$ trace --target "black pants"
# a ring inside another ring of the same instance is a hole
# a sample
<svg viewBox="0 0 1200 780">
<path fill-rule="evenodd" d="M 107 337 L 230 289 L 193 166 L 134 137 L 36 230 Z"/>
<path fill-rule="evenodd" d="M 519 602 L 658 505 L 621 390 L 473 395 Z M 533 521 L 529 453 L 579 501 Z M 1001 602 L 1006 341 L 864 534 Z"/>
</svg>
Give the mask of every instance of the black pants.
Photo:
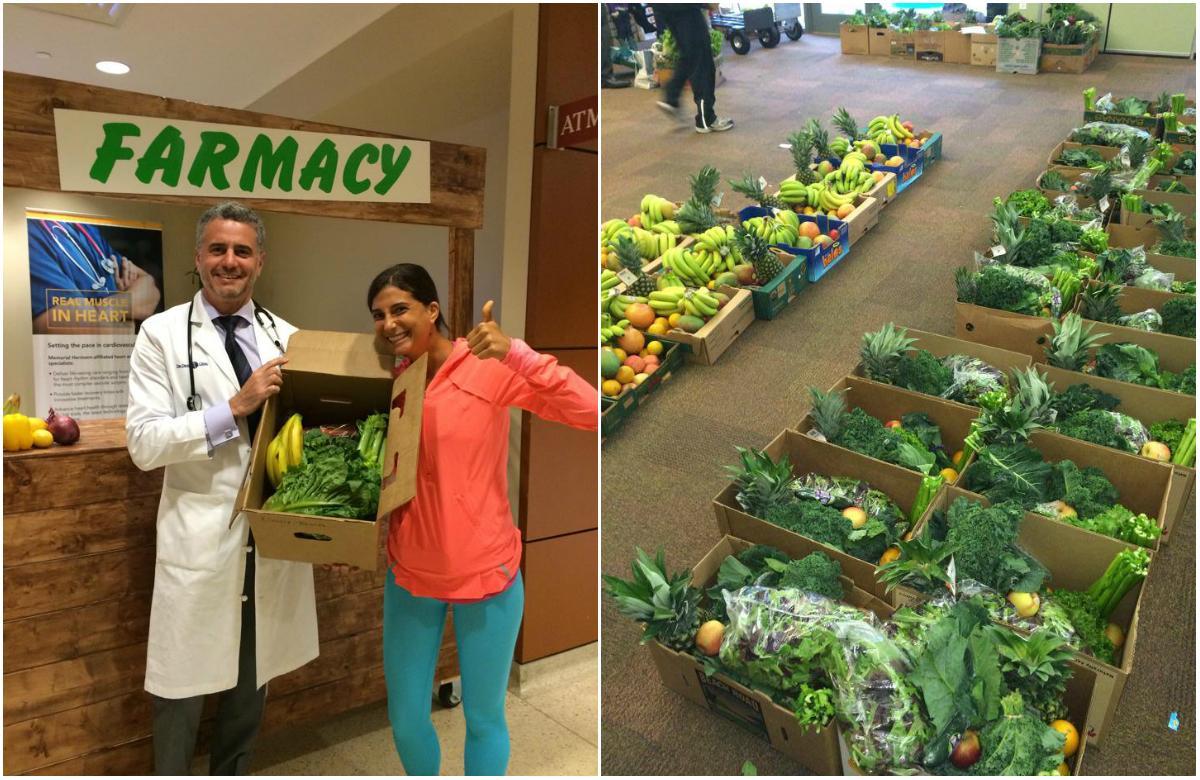
<svg viewBox="0 0 1200 780">
<path fill-rule="evenodd" d="M 238 681 L 235 687 L 220 693 L 211 744 L 209 775 L 244 775 L 249 773 L 253 745 L 260 727 L 265 707 L 266 687 L 256 688 L 256 646 L 254 592 L 254 554 L 252 548 L 247 557 L 243 594 L 248 598 L 242 602 L 241 631 L 238 664 Z M 182 699 L 167 699 L 154 696 L 153 738 L 156 775 L 190 775 L 205 697 L 201 695 Z M 249 547 L 255 546 L 251 534 Z"/>
<path fill-rule="evenodd" d="M 702 9 L 693 6 L 675 7 L 669 4 L 658 4 L 654 6 L 655 15 L 674 36 L 679 53 L 678 65 L 672 77 L 665 87 L 665 102 L 678 106 L 684 84 L 690 80 L 694 101 L 697 107 L 696 120 L 697 126 L 710 124 L 716 120 L 715 103 L 715 85 L 716 71 L 707 24 Z"/>
</svg>

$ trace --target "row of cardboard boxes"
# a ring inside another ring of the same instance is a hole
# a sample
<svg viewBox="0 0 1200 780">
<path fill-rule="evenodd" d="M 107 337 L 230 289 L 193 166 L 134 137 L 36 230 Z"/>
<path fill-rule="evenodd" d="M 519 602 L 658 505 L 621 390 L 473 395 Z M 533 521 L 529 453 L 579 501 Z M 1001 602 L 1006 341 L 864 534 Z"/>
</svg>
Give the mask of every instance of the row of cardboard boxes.
<svg viewBox="0 0 1200 780">
<path fill-rule="evenodd" d="M 770 320 L 777 317 L 810 286 L 849 256 L 852 239 L 859 240 L 876 227 L 883 208 L 919 179 L 942 155 L 942 133 L 927 131 L 918 135 L 926 142 L 919 148 L 885 146 L 884 153 L 903 157 L 904 163 L 898 166 L 872 165 L 884 175 L 872 189 L 857 198 L 854 210 L 843 220 L 819 214 L 798 216 L 802 222 L 815 222 L 822 234 L 837 229 L 839 238 L 829 245 L 805 249 L 779 244 L 773 248 L 783 267 L 783 271 L 766 285 L 739 289 L 723 287 L 719 290 L 731 297 L 729 303 L 694 334 L 676 330 L 661 336 L 664 347 L 660 368 L 643 383 L 615 398 L 601 397 L 601 433 L 605 438 L 618 430 L 684 362 L 712 365 L 755 320 Z M 724 211 L 723 216 L 740 222 L 769 213 L 760 207 L 747 207 L 736 213 Z M 643 267 L 647 273 L 657 272 L 663 263 L 661 257 Z M 686 237 L 680 246 L 687 246 L 692 240 Z"/>
<path fill-rule="evenodd" d="M 759 733 L 775 747 L 817 774 L 839 774 L 847 770 L 835 727 L 802 733 L 792 713 L 764 693 L 746 687 L 721 674 L 710 675 L 695 657 L 655 643 L 650 652 L 666 687 Z M 886 619 L 897 608 L 923 600 L 918 593 L 901 587 L 889 594 L 874 574 L 877 566 L 746 513 L 737 502 L 737 485 L 729 484 L 713 500 L 718 530 L 724 537 L 693 570 L 693 585 L 712 586 L 723 558 L 755 543 L 773 545 L 796 559 L 818 550 L 837 560 L 853 588 L 848 588 L 846 601 Z M 1125 507 L 1153 518 L 1165 532 L 1159 543 L 1165 543 L 1171 527 L 1185 511 L 1196 470 L 1157 462 L 1051 432 L 1034 432 L 1029 443 L 1051 461 L 1070 459 L 1081 467 L 1098 466 L 1113 482 Z M 1071 661 L 1073 676 L 1065 698 L 1070 717 L 1091 744 L 1099 744 L 1114 722 L 1121 693 L 1134 665 L 1144 582 L 1129 592 L 1111 616 L 1127 636 L 1114 665 L 1077 651 Z M 904 512 L 910 512 L 922 483 L 919 473 L 810 437 L 813 419 L 806 416 L 779 434 L 764 450 L 775 460 L 786 455 L 796 476 L 808 473 L 859 479 L 888 495 Z M 1083 590 L 1101 576 L 1118 551 L 1135 546 L 1039 514 L 1025 513 L 1018 544 L 1047 567 L 1054 587 Z M 848 409 L 860 408 L 877 419 L 896 419 L 910 412 L 926 413 L 939 427 L 948 450 L 960 448 L 979 409 L 866 379 L 861 367 L 833 387 L 845 392 Z M 1085 382 L 1122 398 L 1123 407 L 1149 421 L 1192 414 L 1192 403 L 1174 395 L 1038 365 L 1058 385 Z M 1031 366 L 1030 356 L 970 341 L 910 330 L 908 335 L 917 339 L 912 348 L 926 349 L 941 357 L 956 353 L 974 356 L 1006 371 Z M 944 510 L 958 497 L 987 504 L 987 500 L 958 486 L 945 485 L 914 527 L 914 535 L 925 532 L 933 511 Z M 1073 773 L 1078 774 L 1082 761 L 1082 748 L 1072 760 Z"/>
<path fill-rule="evenodd" d="M 1074 45 L 1045 44 L 1039 39 L 1001 39 L 995 34 L 993 25 L 967 27 L 961 30 L 903 32 L 889 27 L 881 28 L 842 23 L 839 28 L 842 54 L 884 56 L 905 59 L 993 67 L 1000 71 L 1029 73 L 1048 72 L 1083 73 L 1094 61 L 1099 52 L 1100 33 L 1090 42 Z"/>
</svg>

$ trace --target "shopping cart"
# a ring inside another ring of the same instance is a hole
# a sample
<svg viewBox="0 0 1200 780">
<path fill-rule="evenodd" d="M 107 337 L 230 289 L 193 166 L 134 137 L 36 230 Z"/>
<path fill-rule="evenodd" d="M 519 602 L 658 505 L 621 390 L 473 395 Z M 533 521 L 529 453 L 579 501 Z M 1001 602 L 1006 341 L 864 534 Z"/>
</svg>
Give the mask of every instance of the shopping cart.
<svg viewBox="0 0 1200 780">
<path fill-rule="evenodd" d="M 781 41 L 781 31 L 792 40 L 797 40 L 802 36 L 804 31 L 799 18 L 801 4 L 781 4 L 729 14 L 714 13 L 711 18 L 712 29 L 722 32 L 736 54 L 744 55 L 750 52 L 750 38 L 748 33 L 755 35 L 764 48 L 774 48 Z"/>
</svg>

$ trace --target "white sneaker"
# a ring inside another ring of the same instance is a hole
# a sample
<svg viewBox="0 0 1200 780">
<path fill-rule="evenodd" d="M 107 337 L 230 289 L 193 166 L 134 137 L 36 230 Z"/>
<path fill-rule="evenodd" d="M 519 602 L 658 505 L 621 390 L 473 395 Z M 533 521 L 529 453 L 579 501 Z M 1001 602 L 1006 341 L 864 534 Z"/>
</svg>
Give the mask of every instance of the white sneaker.
<svg viewBox="0 0 1200 780">
<path fill-rule="evenodd" d="M 680 127 L 686 127 L 689 123 L 689 119 L 681 106 L 673 106 L 669 103 L 665 101 L 656 101 L 657 107 Z"/>
<path fill-rule="evenodd" d="M 732 119 L 725 117 L 717 117 L 713 122 L 706 125 L 702 124 L 695 127 L 695 132 L 704 134 L 712 132 L 721 132 L 733 129 L 734 123 Z"/>
</svg>

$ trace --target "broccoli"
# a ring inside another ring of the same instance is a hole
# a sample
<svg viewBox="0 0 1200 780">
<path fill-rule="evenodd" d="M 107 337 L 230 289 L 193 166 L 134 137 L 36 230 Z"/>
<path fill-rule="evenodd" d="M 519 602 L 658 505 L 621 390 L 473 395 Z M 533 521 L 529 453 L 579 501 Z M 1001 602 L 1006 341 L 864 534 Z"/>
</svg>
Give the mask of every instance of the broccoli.
<svg viewBox="0 0 1200 780">
<path fill-rule="evenodd" d="M 1101 445 L 1129 452 L 1137 452 L 1149 435 L 1141 436 L 1141 442 L 1137 444 L 1125 435 L 1118 425 L 1118 419 L 1115 413 L 1103 410 L 1095 409 L 1075 413 L 1060 422 L 1056 423 L 1055 428 L 1064 435 Z M 1140 423 L 1135 422 L 1140 428 Z"/>
<path fill-rule="evenodd" d="M 916 392 L 938 396 L 952 384 L 953 378 L 952 371 L 937 357 L 927 350 L 921 349 L 902 356 L 897 362 L 895 370 L 896 385 Z"/>
<path fill-rule="evenodd" d="M 1152 424 L 1149 431 L 1152 440 L 1160 442 L 1166 445 L 1173 454 L 1178 448 L 1186 425 L 1185 421 L 1171 419 Z"/>
<path fill-rule="evenodd" d="M 1161 306 L 1162 322 L 1162 332 L 1173 335 L 1191 338 L 1196 338 L 1196 306 L 1194 297 L 1172 298 Z"/>
<path fill-rule="evenodd" d="M 842 569 L 839 563 L 820 551 L 812 553 L 801 559 L 789 562 L 783 569 L 777 587 L 783 589 L 795 588 L 802 591 L 819 594 L 838 601 L 844 598 L 844 589 L 840 579 Z"/>
<path fill-rule="evenodd" d="M 1050 727 L 1027 709 L 1020 693 L 1015 691 L 1001 699 L 1002 718 L 986 725 L 980 733 L 981 757 L 971 768 L 971 774 L 993 776 L 1028 776 L 1056 769 L 1063 760 L 1065 735 Z"/>
<path fill-rule="evenodd" d="M 974 580 L 1002 593 L 1017 590 L 1024 592 L 1038 591 L 1047 572 L 1035 561 L 1020 551 L 1015 545 L 1023 512 L 1022 506 L 1013 502 L 998 503 L 987 508 L 960 496 L 951 506 L 947 515 L 948 529 L 946 539 L 955 549 L 955 562 L 959 576 Z"/>
<path fill-rule="evenodd" d="M 1088 410 L 1113 410 L 1121 403 L 1118 398 L 1085 384 L 1080 384 L 1071 385 L 1065 392 L 1056 395 L 1050 405 L 1056 410 L 1058 419 L 1065 419 L 1078 412 Z"/>
<path fill-rule="evenodd" d="M 1059 498 L 1072 507 L 1081 518 L 1089 519 L 1104 512 L 1117 503 L 1119 496 L 1116 489 L 1099 468 L 1093 467 L 1080 468 L 1072 461 L 1064 460 L 1056 463 L 1052 466 L 1049 479 L 1048 494 Z"/>
</svg>

